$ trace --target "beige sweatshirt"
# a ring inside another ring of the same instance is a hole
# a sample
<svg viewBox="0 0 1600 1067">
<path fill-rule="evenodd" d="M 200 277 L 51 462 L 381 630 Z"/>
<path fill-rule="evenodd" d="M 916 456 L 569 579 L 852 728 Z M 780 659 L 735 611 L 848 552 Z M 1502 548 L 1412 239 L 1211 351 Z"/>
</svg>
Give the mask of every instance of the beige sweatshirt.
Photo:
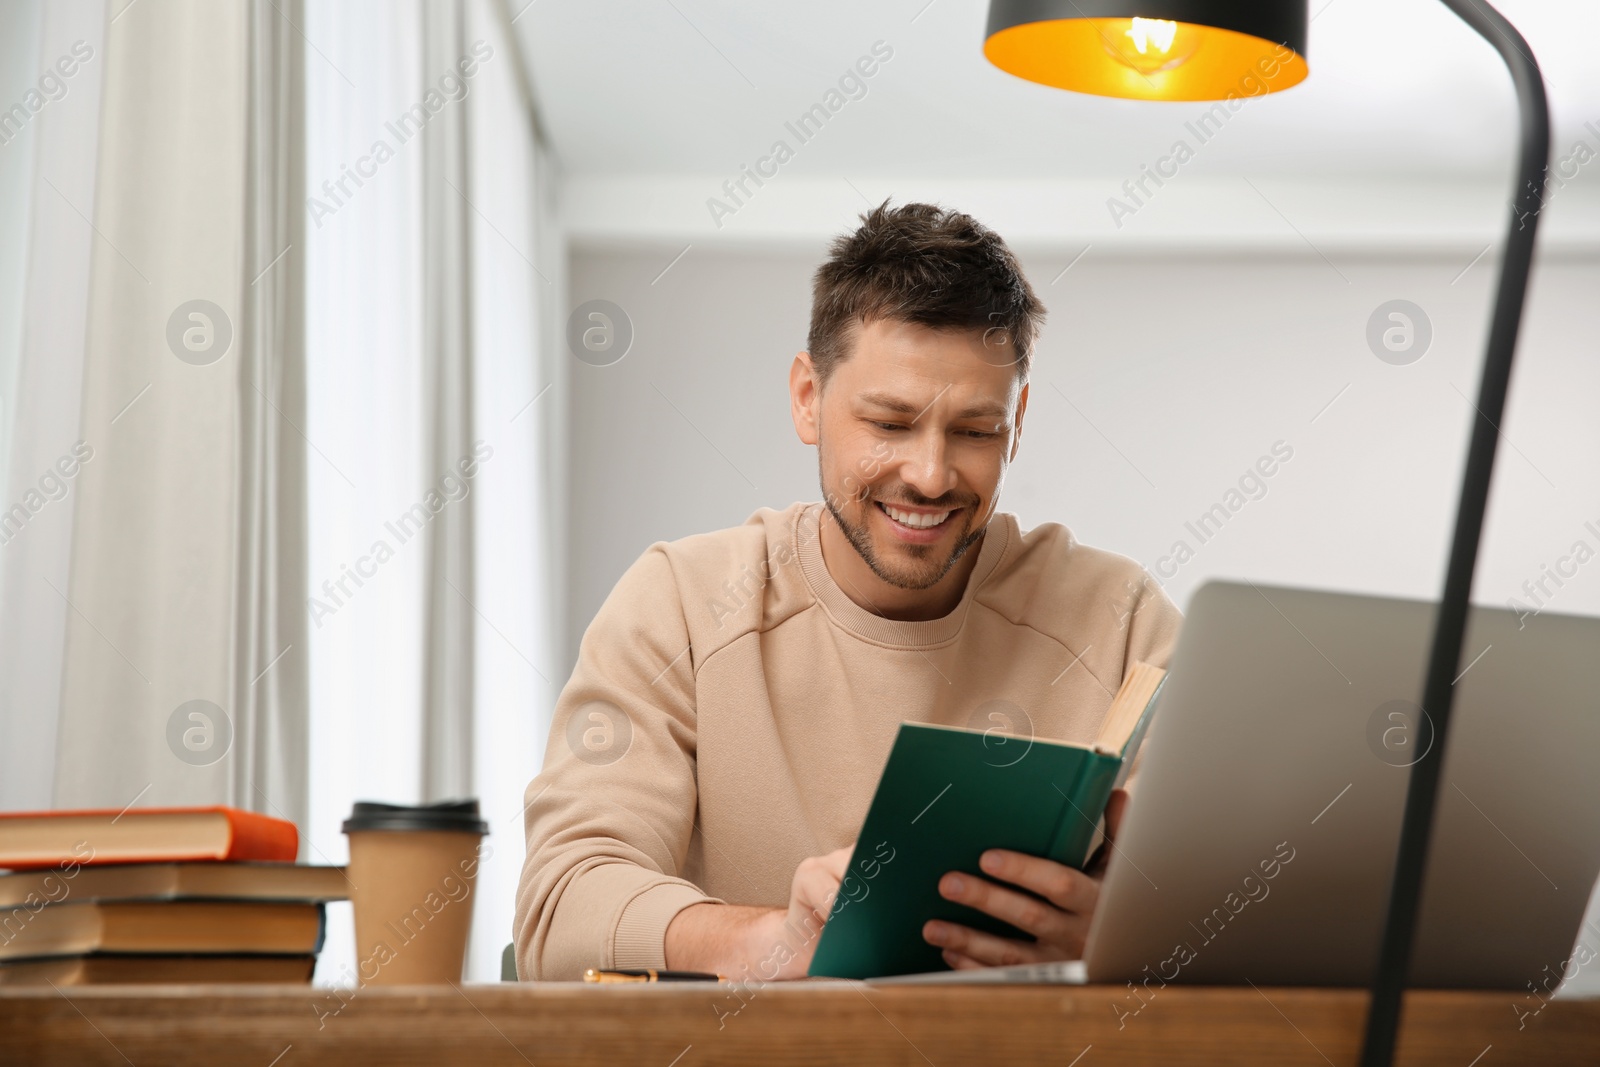
<svg viewBox="0 0 1600 1067">
<path fill-rule="evenodd" d="M 577 666 L 559 698 L 543 766 L 525 793 L 526 856 L 516 902 L 515 939 L 520 974 L 526 979 L 576 980 L 586 967 L 663 967 L 665 928 L 680 909 L 701 901 L 784 907 L 797 864 L 854 842 L 900 721 L 992 728 L 1078 742 L 1092 742 L 1126 669 L 1137 659 L 1165 667 L 1182 619 L 1174 605 L 1134 560 L 1079 544 L 1061 525 L 1047 523 L 1022 534 L 1014 515 L 997 512 L 988 527 L 961 601 L 947 616 L 929 621 L 891 621 L 856 605 L 828 575 L 817 536 L 823 505 L 797 503 L 781 511 L 763 508 L 738 527 L 653 545 L 622 576 L 582 639 Z"/>
</svg>

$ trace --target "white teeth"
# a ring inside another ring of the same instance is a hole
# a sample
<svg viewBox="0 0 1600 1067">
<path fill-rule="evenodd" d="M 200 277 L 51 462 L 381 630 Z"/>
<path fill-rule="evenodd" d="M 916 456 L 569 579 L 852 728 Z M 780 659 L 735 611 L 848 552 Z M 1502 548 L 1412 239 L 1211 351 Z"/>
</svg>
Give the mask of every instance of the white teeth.
<svg viewBox="0 0 1600 1067">
<path fill-rule="evenodd" d="M 946 520 L 952 512 L 948 511 L 938 513 L 926 514 L 907 512 L 886 504 L 882 504 L 883 509 L 894 519 L 904 525 L 914 528 L 927 528 L 937 526 Z"/>
</svg>

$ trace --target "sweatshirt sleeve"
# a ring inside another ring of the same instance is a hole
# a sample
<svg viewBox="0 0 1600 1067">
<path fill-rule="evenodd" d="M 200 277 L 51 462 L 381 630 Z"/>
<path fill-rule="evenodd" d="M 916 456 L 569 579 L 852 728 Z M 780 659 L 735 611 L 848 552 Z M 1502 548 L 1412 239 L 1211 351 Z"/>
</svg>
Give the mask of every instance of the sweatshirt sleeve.
<svg viewBox="0 0 1600 1067">
<path fill-rule="evenodd" d="M 679 910 L 699 902 L 719 902 L 682 876 L 697 813 L 694 660 L 681 600 L 668 555 L 656 544 L 628 569 L 602 606 L 582 639 L 577 665 L 557 701 L 541 773 L 532 780 L 525 793 L 526 854 L 516 898 L 514 930 L 519 974 L 526 980 L 577 980 L 586 968 L 664 967 L 664 933 Z"/>
</svg>

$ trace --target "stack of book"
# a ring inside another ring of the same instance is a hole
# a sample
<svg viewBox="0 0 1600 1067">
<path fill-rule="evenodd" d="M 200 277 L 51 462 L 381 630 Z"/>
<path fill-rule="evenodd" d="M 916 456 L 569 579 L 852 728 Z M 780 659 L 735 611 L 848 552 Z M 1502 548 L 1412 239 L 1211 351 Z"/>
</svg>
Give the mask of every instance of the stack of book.
<svg viewBox="0 0 1600 1067">
<path fill-rule="evenodd" d="M 324 935 L 324 903 L 349 897 L 344 868 L 295 865 L 299 837 L 293 822 L 225 807 L 19 813 L 0 813 L 0 881 L 0 986 L 144 983 L 309 982 Z"/>
</svg>

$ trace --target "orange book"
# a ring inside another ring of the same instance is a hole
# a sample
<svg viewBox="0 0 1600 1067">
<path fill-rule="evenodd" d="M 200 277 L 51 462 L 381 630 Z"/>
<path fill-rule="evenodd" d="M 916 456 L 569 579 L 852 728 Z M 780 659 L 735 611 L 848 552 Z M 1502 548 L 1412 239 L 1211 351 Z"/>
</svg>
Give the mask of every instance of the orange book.
<svg viewBox="0 0 1600 1067">
<path fill-rule="evenodd" d="M 0 813 L 0 868 L 22 870 L 46 867 L 151 862 L 248 860 L 294 862 L 298 852 L 297 826 L 286 820 L 225 806 L 107 810 Z"/>
</svg>

